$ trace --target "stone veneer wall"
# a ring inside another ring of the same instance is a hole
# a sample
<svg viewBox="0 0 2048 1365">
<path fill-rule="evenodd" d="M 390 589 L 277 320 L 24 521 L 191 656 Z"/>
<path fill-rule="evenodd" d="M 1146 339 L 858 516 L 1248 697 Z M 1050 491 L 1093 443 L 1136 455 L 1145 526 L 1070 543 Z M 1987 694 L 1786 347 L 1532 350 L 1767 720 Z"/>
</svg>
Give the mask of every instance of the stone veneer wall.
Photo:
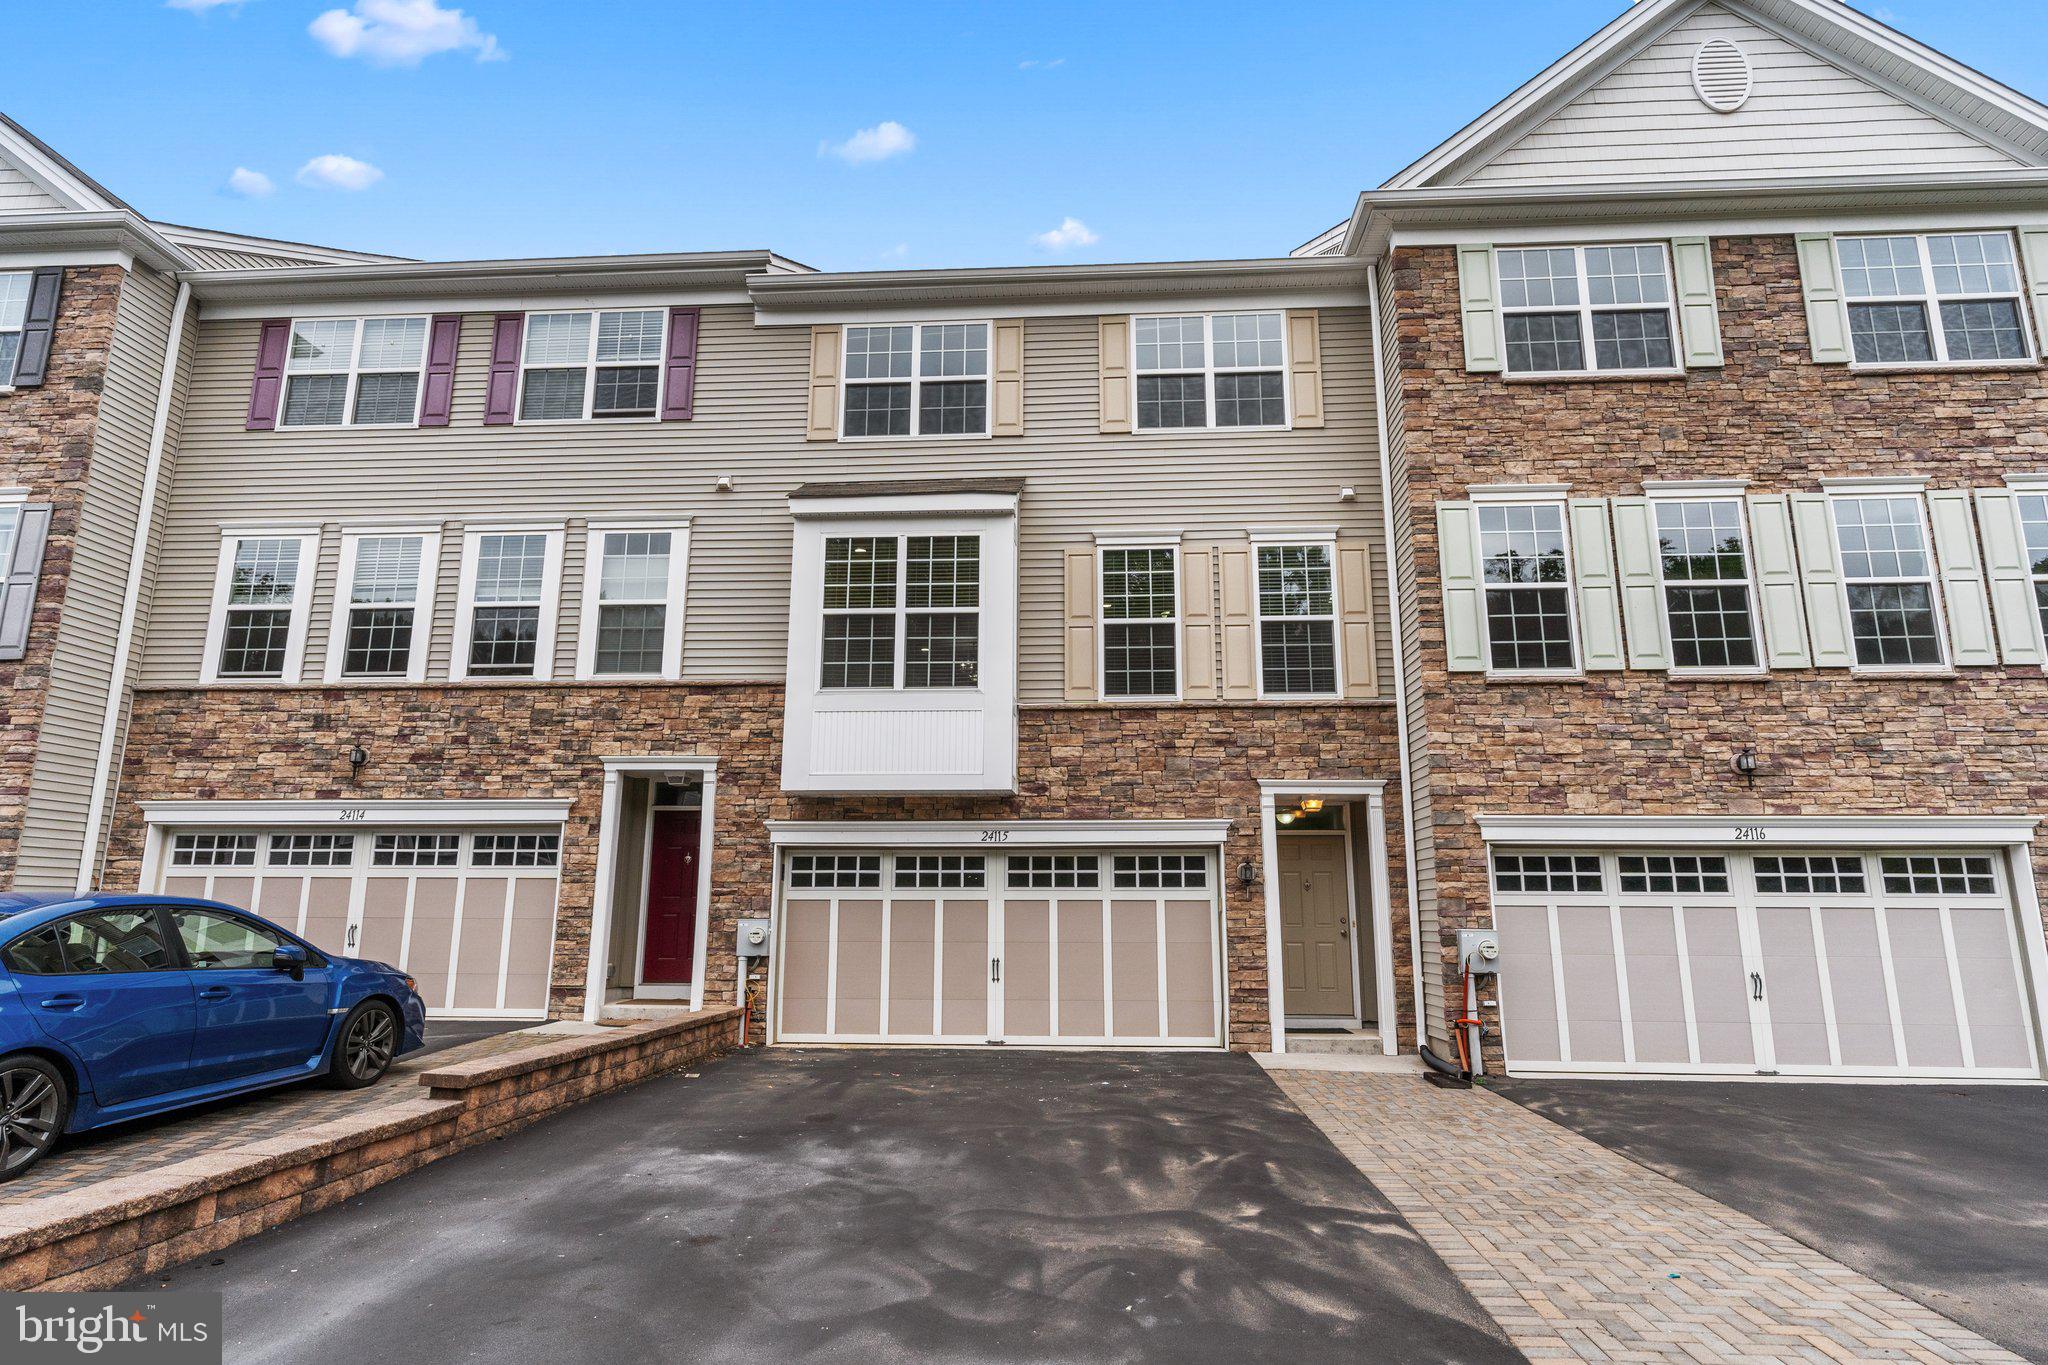
<svg viewBox="0 0 2048 1365">
<path fill-rule="evenodd" d="M 1259 779 L 1388 779 L 1389 866 L 1401 866 L 1392 708 L 1373 704 L 1094 706 L 1025 708 L 1019 717 L 1019 795 L 1008 798 L 885 797 L 826 799 L 794 796 L 779 789 L 782 689 L 775 685 L 467 685 L 413 688 L 197 688 L 142 691 L 135 702 L 106 885 L 132 886 L 140 872 L 140 800 L 433 799 L 568 798 L 574 803 L 567 823 L 551 1004 L 558 1017 L 581 1010 L 587 958 L 604 756 L 687 752 L 719 758 L 706 1003 L 736 1003 L 736 957 L 728 950 L 740 916 L 768 914 L 771 858 L 765 819 L 1001 819 L 1230 818 L 1236 821 L 1224 857 L 1230 1042 L 1242 1050 L 1269 1047 L 1263 882 L 1240 886 L 1234 872 L 1240 861 L 1260 865 Z M 1396 875 L 1393 949 L 1403 1039 L 1413 1039 L 1407 908 Z M 346 752 L 359 741 L 372 755 L 358 782 L 350 782 Z"/>
<path fill-rule="evenodd" d="M 1391 263 L 1413 518 L 1426 724 L 1436 761 L 1430 776 L 1441 938 L 1433 957 L 1453 986 L 1456 929 L 1491 924 L 1485 853 L 1475 814 L 2048 814 L 2048 680 L 2038 668 L 1967 668 L 1954 678 L 1856 678 L 1846 670 L 1782 671 L 1750 681 L 1687 680 L 1649 672 L 1598 673 L 1565 682 L 1497 682 L 1447 671 L 1433 505 L 1480 483 L 1566 482 L 1575 496 L 1639 493 L 1644 479 L 1748 478 L 1752 492 L 1816 491 L 1823 476 L 1926 475 L 1932 487 L 1988 487 L 2012 472 L 2048 469 L 2048 381 L 2040 368 L 1871 375 L 1809 362 L 1803 300 L 1791 237 L 1717 239 L 1714 263 L 1726 366 L 1669 379 L 1524 383 L 1464 371 L 1453 247 L 1401 248 Z M 1729 769 L 1733 754 L 1751 746 L 1763 764 L 1753 789 Z"/>
<path fill-rule="evenodd" d="M 22 660 L 0 663 L 0 887 L 12 886 L 51 668 L 98 421 L 100 396 L 114 335 L 117 306 L 124 272 L 116 265 L 66 269 L 45 384 L 0 395 L 0 486 L 27 488 L 29 500 L 52 504 L 52 518 L 28 649 Z"/>
</svg>

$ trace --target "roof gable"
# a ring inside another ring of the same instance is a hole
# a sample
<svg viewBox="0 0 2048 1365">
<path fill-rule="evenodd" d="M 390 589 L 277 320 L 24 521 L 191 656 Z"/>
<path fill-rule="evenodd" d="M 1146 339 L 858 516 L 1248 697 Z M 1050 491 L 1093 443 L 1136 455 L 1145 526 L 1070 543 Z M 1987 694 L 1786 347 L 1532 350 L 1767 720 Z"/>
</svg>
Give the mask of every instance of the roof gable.
<svg viewBox="0 0 2048 1365">
<path fill-rule="evenodd" d="M 1972 172 L 2048 165 L 2048 109 L 1831 0 L 1644 0 L 1392 180 L 1386 188 L 1640 183 L 1928 172 Z M 1694 87 L 1693 61 L 1702 44 L 1718 38 L 1735 44 L 1751 76 L 1749 98 L 1731 113 L 1712 109 Z"/>
<path fill-rule="evenodd" d="M 97 212 L 125 210 L 129 207 L 24 128 L 0 114 L 0 215 L 78 211 Z"/>
</svg>

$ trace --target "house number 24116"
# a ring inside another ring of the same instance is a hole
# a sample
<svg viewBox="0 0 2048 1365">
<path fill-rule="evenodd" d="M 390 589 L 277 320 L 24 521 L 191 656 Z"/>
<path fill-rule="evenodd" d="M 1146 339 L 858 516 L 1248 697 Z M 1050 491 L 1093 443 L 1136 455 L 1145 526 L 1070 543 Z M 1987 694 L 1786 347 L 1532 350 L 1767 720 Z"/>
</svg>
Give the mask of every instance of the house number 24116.
<svg viewBox="0 0 2048 1365">
<path fill-rule="evenodd" d="M 1759 842 L 1766 840 L 1766 831 L 1764 827 L 1756 826 L 1737 826 L 1735 832 L 1735 837 L 1737 842 Z"/>
</svg>

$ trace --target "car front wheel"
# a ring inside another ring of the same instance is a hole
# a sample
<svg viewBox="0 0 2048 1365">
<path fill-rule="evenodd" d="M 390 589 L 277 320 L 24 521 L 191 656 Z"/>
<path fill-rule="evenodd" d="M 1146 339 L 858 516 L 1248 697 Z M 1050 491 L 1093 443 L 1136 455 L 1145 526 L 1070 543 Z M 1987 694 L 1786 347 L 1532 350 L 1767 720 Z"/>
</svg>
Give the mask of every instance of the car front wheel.
<svg viewBox="0 0 2048 1365">
<path fill-rule="evenodd" d="M 345 1018 L 329 1068 L 328 1082 L 337 1088 L 350 1089 L 369 1086 L 382 1077 L 392 1062 L 399 1042 L 399 1022 L 395 1011 L 386 1002 L 371 1000 L 360 1004 Z"/>
<path fill-rule="evenodd" d="M 71 1104 L 69 1086 L 58 1068 L 39 1056 L 24 1053 L 0 1057 L 0 1181 L 12 1179 L 27 1171 L 54 1146 L 69 1120 Z"/>
</svg>

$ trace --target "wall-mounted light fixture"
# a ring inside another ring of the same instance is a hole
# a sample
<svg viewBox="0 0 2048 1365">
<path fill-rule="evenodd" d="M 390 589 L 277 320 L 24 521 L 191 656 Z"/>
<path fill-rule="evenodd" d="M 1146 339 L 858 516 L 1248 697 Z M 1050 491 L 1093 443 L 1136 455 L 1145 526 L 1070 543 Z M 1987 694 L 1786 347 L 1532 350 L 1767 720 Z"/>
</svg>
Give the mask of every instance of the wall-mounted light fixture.
<svg viewBox="0 0 2048 1365">
<path fill-rule="evenodd" d="M 359 744 L 355 744 L 348 753 L 348 759 L 351 769 L 351 780 L 355 779 L 369 760 L 368 751 Z"/>
<path fill-rule="evenodd" d="M 1746 782 L 1753 786 L 1759 767 L 1759 761 L 1753 749 L 1744 748 L 1735 755 L 1731 761 L 1732 769 L 1745 778 Z"/>
<path fill-rule="evenodd" d="M 1237 868 L 1237 879 L 1241 885 L 1249 886 L 1255 883 L 1257 879 L 1256 865 L 1249 859 L 1240 862 Z"/>
</svg>

